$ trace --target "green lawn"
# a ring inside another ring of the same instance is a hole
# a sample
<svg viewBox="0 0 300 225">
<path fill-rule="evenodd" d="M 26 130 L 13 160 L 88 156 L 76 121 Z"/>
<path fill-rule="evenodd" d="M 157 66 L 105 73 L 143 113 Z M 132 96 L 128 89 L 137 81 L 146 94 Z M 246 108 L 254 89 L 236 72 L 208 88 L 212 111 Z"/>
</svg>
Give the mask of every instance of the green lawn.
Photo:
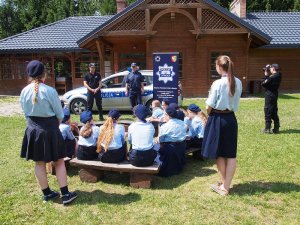
<svg viewBox="0 0 300 225">
<path fill-rule="evenodd" d="M 0 117 L 1 136 L 0 155 L 0 224 L 166 224 L 300 224 L 300 120 L 299 105 L 300 94 L 293 95 L 281 95 L 279 102 L 281 125 L 281 133 L 277 135 L 264 135 L 259 132 L 264 125 L 263 116 L 263 99 L 243 99 L 237 116 L 239 124 L 238 167 L 233 183 L 232 194 L 227 197 L 222 197 L 214 193 L 209 189 L 209 185 L 219 180 L 214 162 L 201 162 L 188 158 L 186 168 L 182 174 L 169 178 L 155 178 L 152 189 L 146 190 L 132 189 L 128 183 L 128 174 L 110 174 L 104 180 L 94 184 L 82 183 L 77 175 L 78 171 L 74 169 L 68 171 L 70 189 L 78 192 L 79 196 L 77 200 L 68 207 L 64 207 L 60 202 L 42 203 L 40 191 L 34 176 L 33 163 L 19 158 L 19 152 L 26 121 L 21 116 L 9 117 Z M 197 103 L 204 109 L 204 100 L 189 99 L 184 101 L 185 106 L 192 102 Z M 55 177 L 49 176 L 51 188 L 58 189 Z"/>
</svg>

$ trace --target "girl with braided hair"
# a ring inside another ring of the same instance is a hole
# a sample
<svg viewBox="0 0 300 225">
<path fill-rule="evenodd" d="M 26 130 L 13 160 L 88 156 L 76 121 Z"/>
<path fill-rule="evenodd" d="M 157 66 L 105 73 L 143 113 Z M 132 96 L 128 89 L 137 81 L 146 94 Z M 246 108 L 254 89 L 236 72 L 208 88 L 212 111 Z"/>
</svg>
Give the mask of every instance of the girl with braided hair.
<svg viewBox="0 0 300 225">
<path fill-rule="evenodd" d="M 35 162 L 35 175 L 43 193 L 43 200 L 48 201 L 56 198 L 60 196 L 58 192 L 51 190 L 49 187 L 46 171 L 46 163 L 53 161 L 56 171 L 56 175 L 61 191 L 63 204 L 65 205 L 73 201 L 77 196 L 77 194 L 68 190 L 66 170 L 64 162 L 64 158 L 66 155 L 65 144 L 61 133 L 59 129 L 59 125 L 64 116 L 60 101 L 57 93 L 55 89 L 45 84 L 46 76 L 44 72 L 44 66 L 39 60 L 32 60 L 27 66 L 27 75 L 28 73 L 30 83 L 22 90 L 20 97 L 20 102 L 27 121 L 27 126 L 23 140 L 21 150 L 21 157 Z"/>
<path fill-rule="evenodd" d="M 217 80 L 212 84 L 206 104 L 207 112 L 209 116 L 205 129 L 202 145 L 202 155 L 206 158 L 216 159 L 217 167 L 220 175 L 221 181 L 216 184 L 211 186 L 212 190 L 223 196 L 228 195 L 229 193 L 231 183 L 235 172 L 236 166 L 237 140 L 238 130 L 238 126 L 235 113 L 238 109 L 242 90 L 242 84 L 240 80 L 234 76 L 233 69 L 233 63 L 228 56 L 223 55 L 218 57 L 216 61 L 216 69 L 221 78 Z"/>
<path fill-rule="evenodd" d="M 123 125 L 118 124 L 118 121 L 121 115 L 118 110 L 109 110 L 108 117 L 104 124 L 100 128 L 100 133 L 98 139 L 97 147 L 97 151 L 99 154 L 98 159 L 105 163 L 118 163 L 124 161 L 127 153 L 127 148 L 125 138 L 125 129 Z"/>
</svg>

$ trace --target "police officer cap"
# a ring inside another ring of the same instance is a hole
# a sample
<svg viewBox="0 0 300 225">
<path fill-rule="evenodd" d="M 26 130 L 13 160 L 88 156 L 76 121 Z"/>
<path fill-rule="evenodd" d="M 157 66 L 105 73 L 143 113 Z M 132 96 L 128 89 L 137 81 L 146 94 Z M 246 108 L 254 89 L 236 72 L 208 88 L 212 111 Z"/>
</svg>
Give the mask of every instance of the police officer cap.
<svg viewBox="0 0 300 225">
<path fill-rule="evenodd" d="M 196 112 L 196 113 L 201 111 L 201 109 L 197 106 L 198 105 L 192 104 L 188 106 L 188 110 L 193 111 L 191 112 Z"/>
<path fill-rule="evenodd" d="M 138 119 L 139 119 L 144 122 L 146 122 L 146 120 L 145 120 L 147 116 L 148 113 L 147 110 L 146 106 L 145 106 L 141 104 L 137 105 L 134 109 L 134 113 Z"/>
<path fill-rule="evenodd" d="M 134 61 L 131 65 L 131 67 L 136 67 L 137 65 Z"/>
<path fill-rule="evenodd" d="M 174 103 L 170 103 L 169 106 L 175 108 L 177 111 L 179 108 L 178 104 Z"/>
<path fill-rule="evenodd" d="M 177 118 L 177 112 L 175 108 L 170 106 L 168 106 L 165 111 L 166 111 L 167 114 L 172 118 Z"/>
<path fill-rule="evenodd" d="M 70 112 L 69 109 L 65 108 L 64 110 L 63 108 L 64 117 L 62 121 L 63 123 L 67 122 L 70 118 L 71 114 L 70 116 Z"/>
<path fill-rule="evenodd" d="M 277 70 L 279 69 L 279 65 L 277 64 L 273 64 L 272 63 L 271 68 L 273 68 Z"/>
<path fill-rule="evenodd" d="M 119 119 L 119 118 L 121 115 L 119 111 L 115 109 L 113 109 L 109 111 L 108 116 L 115 120 Z"/>
<path fill-rule="evenodd" d="M 89 67 L 96 67 L 95 63 L 91 63 L 90 62 Z"/>
<path fill-rule="evenodd" d="M 92 120 L 92 112 L 88 110 L 83 112 L 82 112 L 80 116 L 80 121 L 85 124 L 86 123 Z"/>
<path fill-rule="evenodd" d="M 26 69 L 28 76 L 32 77 L 36 77 L 42 75 L 44 71 L 44 67 L 43 63 L 37 60 L 34 60 L 29 62 Z"/>
</svg>

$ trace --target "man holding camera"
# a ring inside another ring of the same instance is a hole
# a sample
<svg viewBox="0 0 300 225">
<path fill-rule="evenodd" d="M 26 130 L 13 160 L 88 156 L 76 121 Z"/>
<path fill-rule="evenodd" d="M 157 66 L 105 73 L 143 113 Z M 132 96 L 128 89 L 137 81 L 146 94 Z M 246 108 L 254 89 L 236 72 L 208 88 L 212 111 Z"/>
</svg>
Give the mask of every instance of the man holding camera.
<svg viewBox="0 0 300 225">
<path fill-rule="evenodd" d="M 262 83 L 262 86 L 266 89 L 265 94 L 265 104 L 264 108 L 265 118 L 265 128 L 261 132 L 269 134 L 273 133 L 275 134 L 279 133 L 279 129 L 280 125 L 278 114 L 278 107 L 277 103 L 278 97 L 278 91 L 281 81 L 281 72 L 279 72 L 279 65 L 277 64 L 271 64 L 273 65 L 268 65 L 264 68 L 263 69 L 265 73 L 265 76 Z M 271 132 L 271 128 L 272 120 L 274 121 L 274 128 Z"/>
</svg>

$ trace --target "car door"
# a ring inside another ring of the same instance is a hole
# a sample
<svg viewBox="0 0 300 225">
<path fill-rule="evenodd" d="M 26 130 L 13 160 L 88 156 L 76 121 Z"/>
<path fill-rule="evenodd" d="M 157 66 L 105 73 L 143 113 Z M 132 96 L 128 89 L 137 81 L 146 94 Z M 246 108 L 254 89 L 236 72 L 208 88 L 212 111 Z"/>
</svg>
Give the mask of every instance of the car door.
<svg viewBox="0 0 300 225">
<path fill-rule="evenodd" d="M 124 109 L 125 109 L 124 105 L 124 101 L 126 97 L 125 94 L 125 87 L 122 87 L 122 83 L 124 78 L 124 75 L 118 75 L 120 76 L 115 76 L 107 79 L 103 82 L 102 95 L 103 109 L 106 110 L 110 110 L 111 108 Z"/>
</svg>

